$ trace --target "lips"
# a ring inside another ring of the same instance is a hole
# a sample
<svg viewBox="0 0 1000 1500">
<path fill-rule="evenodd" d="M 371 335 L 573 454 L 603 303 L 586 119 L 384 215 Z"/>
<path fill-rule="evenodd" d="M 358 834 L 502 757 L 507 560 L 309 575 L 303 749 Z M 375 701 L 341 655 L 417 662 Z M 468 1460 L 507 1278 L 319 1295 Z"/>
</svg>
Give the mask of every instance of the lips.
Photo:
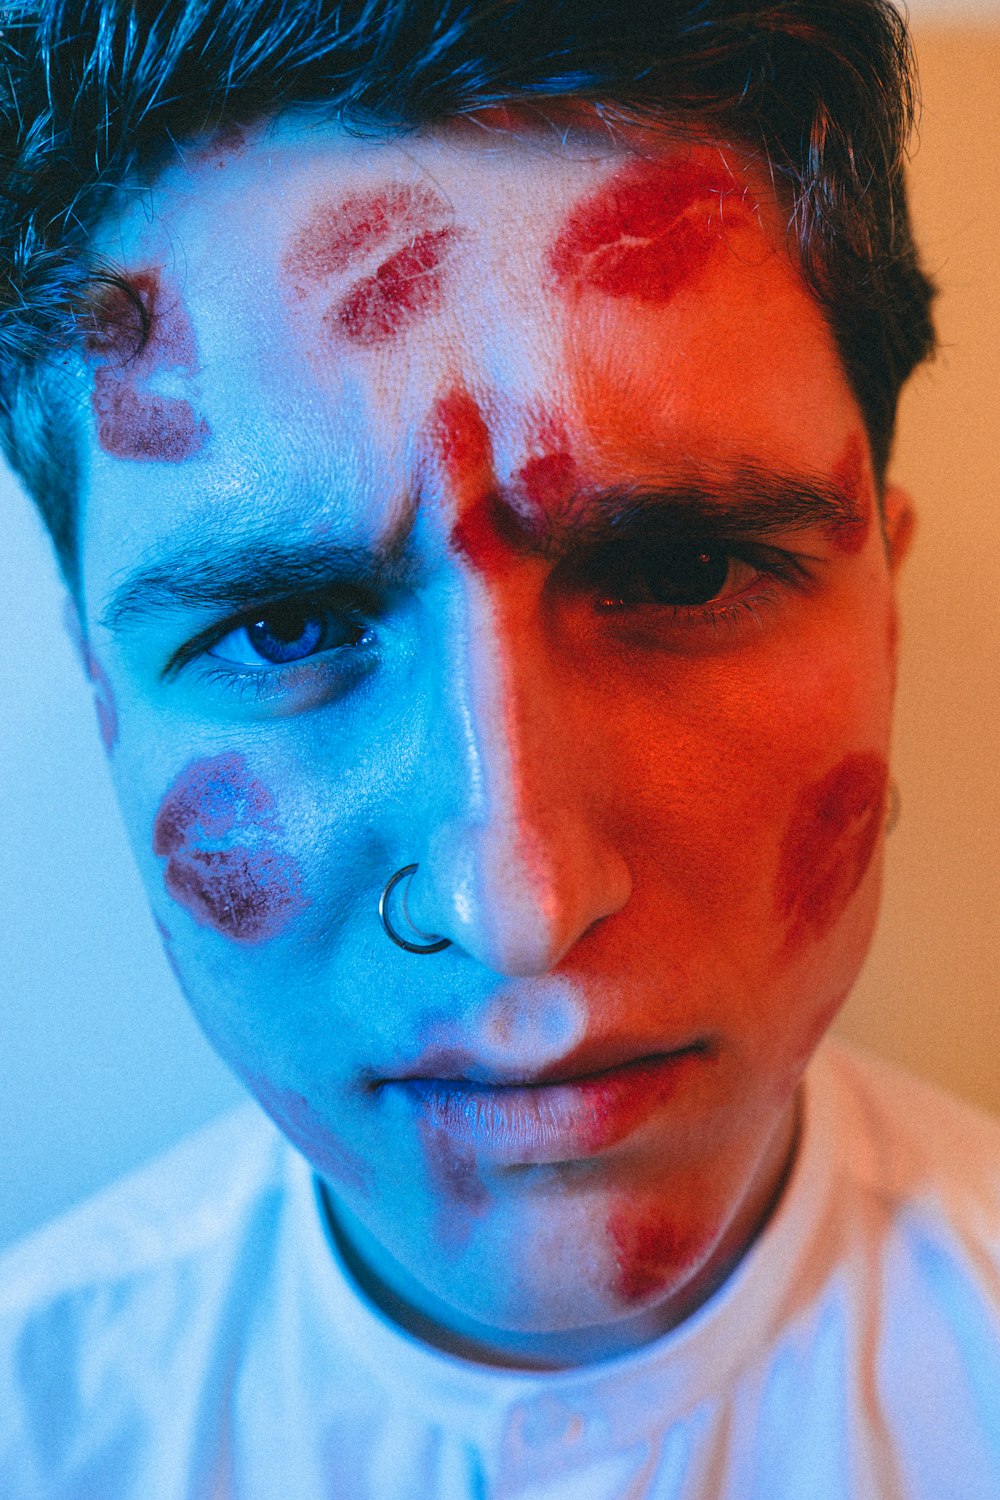
<svg viewBox="0 0 1000 1500">
<path fill-rule="evenodd" d="M 706 1042 L 699 1041 L 683 1047 L 626 1060 L 588 1071 L 564 1062 L 529 1078 L 512 1072 L 502 1073 L 457 1060 L 454 1054 L 439 1054 L 436 1059 L 425 1058 L 417 1069 L 382 1086 L 404 1097 L 423 1125 L 484 1162 L 499 1166 L 550 1164 L 594 1157 L 627 1139 L 660 1113 L 705 1065 L 710 1050 Z"/>
</svg>

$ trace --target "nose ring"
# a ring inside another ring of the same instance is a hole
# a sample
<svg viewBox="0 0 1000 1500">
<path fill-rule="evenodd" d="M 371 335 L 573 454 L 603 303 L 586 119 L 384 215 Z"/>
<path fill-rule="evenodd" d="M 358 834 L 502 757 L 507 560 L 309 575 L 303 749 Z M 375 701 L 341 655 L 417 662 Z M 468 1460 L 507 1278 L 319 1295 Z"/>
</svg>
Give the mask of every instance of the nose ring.
<svg viewBox="0 0 1000 1500">
<path fill-rule="evenodd" d="M 411 928 L 419 936 L 429 937 L 431 941 L 424 943 L 415 943 L 403 937 L 394 928 L 388 914 L 388 901 L 393 888 L 406 877 L 411 877 L 418 867 L 415 862 L 403 867 L 390 877 L 380 896 L 378 907 L 378 913 L 385 932 L 393 942 L 406 951 L 421 954 L 428 954 L 440 951 L 451 945 L 451 940 L 422 933 L 410 919 L 406 906 L 405 889 L 402 894 L 401 904 L 403 913 Z"/>
</svg>

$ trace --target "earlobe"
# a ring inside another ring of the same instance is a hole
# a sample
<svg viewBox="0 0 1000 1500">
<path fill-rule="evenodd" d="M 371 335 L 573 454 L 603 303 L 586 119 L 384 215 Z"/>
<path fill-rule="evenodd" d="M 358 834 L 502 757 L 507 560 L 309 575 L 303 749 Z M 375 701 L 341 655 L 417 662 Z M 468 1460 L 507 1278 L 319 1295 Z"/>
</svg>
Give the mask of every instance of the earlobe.
<svg viewBox="0 0 1000 1500">
<path fill-rule="evenodd" d="M 883 528 L 891 571 L 895 573 L 910 552 L 916 529 L 916 513 L 909 493 L 899 486 L 891 485 L 886 488 L 883 503 Z"/>
</svg>

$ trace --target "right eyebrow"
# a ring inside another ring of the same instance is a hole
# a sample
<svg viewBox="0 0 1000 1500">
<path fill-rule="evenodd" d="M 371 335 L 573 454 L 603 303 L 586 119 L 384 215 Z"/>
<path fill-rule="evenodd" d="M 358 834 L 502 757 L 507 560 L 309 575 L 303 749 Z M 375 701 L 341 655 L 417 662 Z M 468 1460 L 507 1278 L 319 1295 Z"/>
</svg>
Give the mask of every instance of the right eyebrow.
<svg viewBox="0 0 1000 1500">
<path fill-rule="evenodd" d="M 101 626 L 117 634 L 141 619 L 181 610 L 241 612 L 267 602 L 338 587 L 370 592 L 411 584 L 418 569 L 410 547 L 414 510 L 409 507 L 385 536 L 369 545 L 334 539 L 286 541 L 279 537 L 253 534 L 227 541 L 180 539 L 126 575 L 108 599 L 100 616 Z"/>
</svg>

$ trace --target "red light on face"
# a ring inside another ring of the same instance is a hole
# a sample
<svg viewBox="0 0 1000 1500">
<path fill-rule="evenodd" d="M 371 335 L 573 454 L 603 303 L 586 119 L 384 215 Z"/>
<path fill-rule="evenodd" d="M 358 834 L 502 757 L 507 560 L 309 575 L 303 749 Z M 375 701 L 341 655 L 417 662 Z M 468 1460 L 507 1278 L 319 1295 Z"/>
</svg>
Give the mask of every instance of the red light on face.
<svg viewBox="0 0 1000 1500">
<path fill-rule="evenodd" d="M 834 537 L 837 547 L 849 554 L 856 554 L 863 549 L 869 532 L 872 507 L 866 444 L 860 433 L 853 432 L 834 470 L 833 478 L 839 489 L 850 499 L 854 515 L 853 525 L 836 527 Z"/>
<path fill-rule="evenodd" d="M 777 911 L 786 929 L 785 952 L 793 953 L 806 943 L 821 938 L 833 927 L 862 881 L 871 862 L 883 824 L 888 770 L 884 759 L 873 753 L 851 753 L 817 782 L 804 789 L 783 842 L 776 898 Z"/>
</svg>

